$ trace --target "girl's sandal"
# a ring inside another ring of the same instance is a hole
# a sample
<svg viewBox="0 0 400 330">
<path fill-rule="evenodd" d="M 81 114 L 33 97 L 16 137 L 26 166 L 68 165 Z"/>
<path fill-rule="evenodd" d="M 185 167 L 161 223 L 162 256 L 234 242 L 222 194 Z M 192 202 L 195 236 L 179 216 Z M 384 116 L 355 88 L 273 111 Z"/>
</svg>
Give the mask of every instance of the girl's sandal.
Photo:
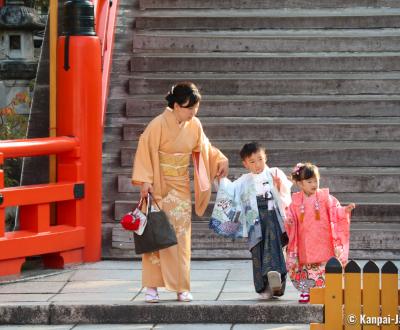
<svg viewBox="0 0 400 330">
<path fill-rule="evenodd" d="M 310 299 L 310 297 L 309 293 L 301 293 L 300 296 L 299 303 L 305 303 L 303 304 L 309 303 Z"/>
</svg>

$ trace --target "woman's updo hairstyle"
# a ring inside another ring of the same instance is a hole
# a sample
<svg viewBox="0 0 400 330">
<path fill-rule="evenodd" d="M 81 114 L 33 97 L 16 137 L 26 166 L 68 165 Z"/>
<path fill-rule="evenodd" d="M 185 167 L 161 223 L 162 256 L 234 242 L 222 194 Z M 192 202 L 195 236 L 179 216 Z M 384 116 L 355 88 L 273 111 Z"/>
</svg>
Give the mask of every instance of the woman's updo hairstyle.
<svg viewBox="0 0 400 330">
<path fill-rule="evenodd" d="M 314 177 L 319 179 L 320 177 L 319 171 L 317 166 L 309 162 L 305 162 L 307 163 L 298 163 L 293 169 L 291 175 L 292 180 L 296 182 L 309 179 Z"/>
<path fill-rule="evenodd" d="M 172 109 L 174 108 L 174 104 L 176 103 L 180 106 L 185 105 L 184 108 L 189 108 L 200 102 L 201 98 L 201 94 L 195 84 L 191 82 L 180 82 L 173 86 L 166 96 L 165 98 L 168 103 L 168 107 Z"/>
</svg>

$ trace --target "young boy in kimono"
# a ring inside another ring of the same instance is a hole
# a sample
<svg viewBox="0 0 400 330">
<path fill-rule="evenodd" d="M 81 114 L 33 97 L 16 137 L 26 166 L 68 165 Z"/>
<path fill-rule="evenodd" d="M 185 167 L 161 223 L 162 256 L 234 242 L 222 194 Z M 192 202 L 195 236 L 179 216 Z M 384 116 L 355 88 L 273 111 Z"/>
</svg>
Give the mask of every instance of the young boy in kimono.
<svg viewBox="0 0 400 330">
<path fill-rule="evenodd" d="M 249 250 L 251 251 L 253 267 L 253 276 L 255 289 L 261 299 L 269 299 L 273 296 L 282 296 L 284 292 L 287 272 L 282 248 L 287 242 L 287 236 L 284 229 L 284 222 L 285 208 L 291 203 L 290 190 L 292 184 L 281 170 L 277 168 L 269 168 L 266 164 L 267 157 L 265 149 L 256 142 L 251 142 L 242 147 L 240 154 L 244 167 L 250 172 L 243 175 L 232 183 L 227 179 L 221 180 L 216 203 L 210 222 L 210 228 L 215 230 L 218 234 L 230 237 L 248 237 Z"/>
<path fill-rule="evenodd" d="M 242 163 L 249 173 L 242 176 L 236 181 L 241 212 L 242 221 L 247 227 L 249 248 L 252 254 L 253 272 L 253 278 L 256 292 L 260 294 L 260 299 L 269 299 L 273 296 L 280 296 L 284 294 L 287 272 L 282 247 L 287 244 L 287 237 L 284 227 L 285 208 L 290 204 L 291 198 L 290 193 L 291 183 L 279 168 L 269 168 L 266 163 L 267 159 L 266 149 L 255 142 L 251 142 L 243 146 L 240 152 Z"/>
<path fill-rule="evenodd" d="M 325 265 L 332 256 L 338 258 L 344 266 L 347 262 L 349 250 L 349 232 L 351 211 L 355 208 L 355 204 L 351 203 L 345 207 L 341 206 L 337 199 L 330 194 L 328 189 L 319 189 L 319 183 L 320 175 L 317 167 L 310 163 L 300 163 L 292 170 L 292 179 L 301 190 L 292 195 L 292 202 L 287 211 L 285 225 L 289 240 L 287 251 L 287 266 L 290 277 L 294 285 L 300 292 L 299 303 L 308 303 L 310 298 L 309 293 L 311 287 L 325 287 Z"/>
</svg>

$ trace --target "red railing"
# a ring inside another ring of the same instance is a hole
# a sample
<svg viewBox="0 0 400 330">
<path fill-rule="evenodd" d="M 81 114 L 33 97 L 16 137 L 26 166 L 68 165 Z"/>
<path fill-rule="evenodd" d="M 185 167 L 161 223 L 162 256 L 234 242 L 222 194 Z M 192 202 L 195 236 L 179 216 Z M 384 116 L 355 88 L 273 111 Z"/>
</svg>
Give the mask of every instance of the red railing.
<svg viewBox="0 0 400 330">
<path fill-rule="evenodd" d="M 77 141 L 75 138 L 63 137 L 58 137 L 54 138 L 26 139 L 6 140 L 1 142 L 0 149 L 4 158 L 28 157 L 45 155 L 50 154 L 56 154 L 71 151 L 72 149 L 77 147 Z"/>
<path fill-rule="evenodd" d="M 112 57 L 114 40 L 116 23 L 119 0 L 93 0 L 96 16 L 96 32 L 101 41 L 102 53 L 102 122 L 104 123 L 109 85 L 110 75 L 112 63 Z"/>
<path fill-rule="evenodd" d="M 4 188 L 4 171 L 0 169 L 0 276 L 19 274 L 26 257 L 38 255 L 42 256 L 45 266 L 59 268 L 71 263 L 98 261 L 101 255 L 101 152 L 103 126 L 111 67 L 112 51 L 118 1 L 102 0 L 94 0 L 96 19 L 96 37 L 71 36 L 67 42 L 65 37 L 59 37 L 57 44 L 57 137 L 0 141 L 0 167 L 6 158 L 39 156 L 44 155 L 57 155 L 57 178 L 56 183 Z M 15 231 L 5 232 L 6 207 L 19 206 L 19 228 Z M 56 219 L 54 226 L 50 222 L 51 204 L 55 204 Z"/>
<path fill-rule="evenodd" d="M 85 245 L 85 230 L 81 206 L 84 200 L 84 183 L 82 175 L 79 151 L 80 146 L 76 138 L 66 137 L 3 141 L 0 144 L 0 165 L 3 165 L 5 159 L 10 158 L 28 156 L 37 156 L 51 154 L 57 154 L 63 157 L 64 161 L 59 163 L 59 177 L 65 176 L 67 170 L 72 180 L 60 181 L 56 183 L 4 188 L 4 172 L 0 169 L 0 275 L 19 274 L 22 264 L 27 256 L 42 255 L 44 264 L 49 267 L 62 267 L 66 263 L 82 262 Z M 19 230 L 5 233 L 5 225 L 6 207 L 19 206 Z M 50 226 L 50 207 L 51 203 L 57 203 L 57 225 Z M 62 165 L 68 163 L 68 168 Z"/>
</svg>

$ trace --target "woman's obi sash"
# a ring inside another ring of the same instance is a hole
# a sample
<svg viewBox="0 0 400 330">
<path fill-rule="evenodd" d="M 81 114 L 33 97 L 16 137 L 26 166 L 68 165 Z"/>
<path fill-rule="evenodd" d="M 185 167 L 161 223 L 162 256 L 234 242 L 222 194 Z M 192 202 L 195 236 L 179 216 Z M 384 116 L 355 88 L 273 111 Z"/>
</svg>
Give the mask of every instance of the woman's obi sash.
<svg viewBox="0 0 400 330">
<path fill-rule="evenodd" d="M 161 172 L 162 172 L 163 176 L 177 178 L 181 177 L 186 179 L 189 174 L 188 168 L 189 168 L 191 153 L 174 153 L 172 154 L 159 151 L 159 156 Z"/>
</svg>

